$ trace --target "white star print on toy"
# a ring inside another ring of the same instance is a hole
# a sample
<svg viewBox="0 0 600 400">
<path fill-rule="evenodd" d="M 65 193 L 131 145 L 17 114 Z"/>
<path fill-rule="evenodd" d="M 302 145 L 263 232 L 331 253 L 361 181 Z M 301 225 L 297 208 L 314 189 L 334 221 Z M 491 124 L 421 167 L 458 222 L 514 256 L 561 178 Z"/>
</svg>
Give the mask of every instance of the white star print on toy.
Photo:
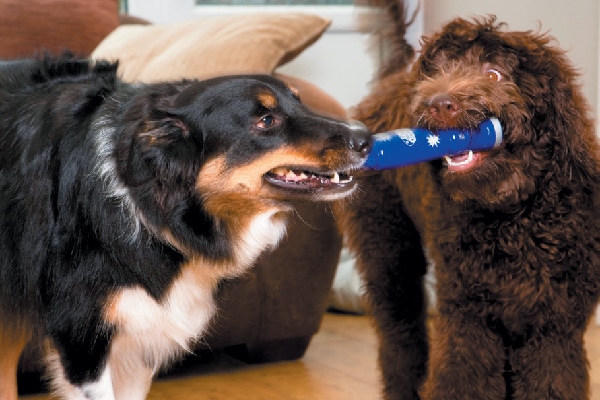
<svg viewBox="0 0 600 400">
<path fill-rule="evenodd" d="M 428 137 L 427 135 L 427 140 L 428 144 L 432 147 L 438 147 L 438 146 L 440 142 L 439 137 L 436 135 L 429 135 Z"/>
</svg>

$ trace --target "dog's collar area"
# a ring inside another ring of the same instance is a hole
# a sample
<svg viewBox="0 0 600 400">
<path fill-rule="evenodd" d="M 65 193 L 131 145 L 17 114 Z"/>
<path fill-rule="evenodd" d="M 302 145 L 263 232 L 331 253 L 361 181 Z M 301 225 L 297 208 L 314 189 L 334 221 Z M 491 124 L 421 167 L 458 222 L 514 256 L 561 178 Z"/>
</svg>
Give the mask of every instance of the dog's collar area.
<svg viewBox="0 0 600 400">
<path fill-rule="evenodd" d="M 326 173 L 319 173 L 303 169 L 295 169 L 281 167 L 270 170 L 264 177 L 270 183 L 282 187 L 291 189 L 304 190 L 322 188 L 326 189 L 331 188 L 338 188 L 353 182 L 353 177 L 347 174 L 338 172 Z"/>
</svg>

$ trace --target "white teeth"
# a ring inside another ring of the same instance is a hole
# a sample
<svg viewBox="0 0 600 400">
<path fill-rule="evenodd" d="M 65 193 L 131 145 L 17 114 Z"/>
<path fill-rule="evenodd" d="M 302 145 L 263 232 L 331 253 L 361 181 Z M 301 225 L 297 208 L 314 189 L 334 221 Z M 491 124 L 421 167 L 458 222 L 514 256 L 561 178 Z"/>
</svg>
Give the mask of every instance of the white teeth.
<svg viewBox="0 0 600 400">
<path fill-rule="evenodd" d="M 296 182 L 307 181 L 311 179 L 316 179 L 320 177 L 323 179 L 328 178 L 331 183 L 336 184 L 344 183 L 348 183 L 352 181 L 352 177 L 344 175 L 344 179 L 341 178 L 339 172 L 334 172 L 330 174 L 324 174 L 320 175 L 315 173 L 296 171 L 283 167 L 279 167 L 271 170 L 270 172 L 275 175 L 276 175 L 281 179 L 287 181 Z"/>
<path fill-rule="evenodd" d="M 271 171 L 275 174 L 281 176 L 286 176 L 289 171 L 288 169 L 281 167 L 280 167 L 273 170 Z"/>
<path fill-rule="evenodd" d="M 331 179 L 330 179 L 332 183 L 340 183 L 340 178 L 338 173 L 336 171 Z"/>
<path fill-rule="evenodd" d="M 288 170 L 286 174 L 285 173 L 285 178 L 289 180 L 294 180 L 292 179 L 297 178 L 297 176 L 292 170 Z"/>
<path fill-rule="evenodd" d="M 449 167 L 454 167 L 466 165 L 472 162 L 473 158 L 473 151 L 468 151 L 468 156 L 465 160 L 458 162 L 453 161 L 453 158 L 449 156 L 445 156 L 445 159 Z"/>
</svg>

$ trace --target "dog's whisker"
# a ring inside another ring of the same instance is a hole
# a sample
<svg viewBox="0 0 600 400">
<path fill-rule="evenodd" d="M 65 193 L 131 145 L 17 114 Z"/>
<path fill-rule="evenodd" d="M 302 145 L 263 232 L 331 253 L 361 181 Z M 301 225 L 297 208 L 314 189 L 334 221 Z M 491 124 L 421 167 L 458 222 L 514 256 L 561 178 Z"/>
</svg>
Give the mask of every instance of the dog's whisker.
<svg viewBox="0 0 600 400">
<path fill-rule="evenodd" d="M 418 117 L 417 122 L 417 126 L 421 126 L 423 120 L 427 121 L 425 114 L 425 112 L 424 112 Z M 427 126 L 428 129 L 431 127 Z"/>
</svg>

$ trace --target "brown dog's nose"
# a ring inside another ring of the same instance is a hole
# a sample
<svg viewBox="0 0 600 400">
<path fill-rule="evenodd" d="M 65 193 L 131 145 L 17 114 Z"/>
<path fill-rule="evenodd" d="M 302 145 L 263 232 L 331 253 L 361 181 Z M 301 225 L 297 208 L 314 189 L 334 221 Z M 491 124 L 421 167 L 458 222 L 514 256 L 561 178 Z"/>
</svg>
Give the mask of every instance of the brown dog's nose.
<svg viewBox="0 0 600 400">
<path fill-rule="evenodd" d="M 429 111 L 432 117 L 438 121 L 450 126 L 454 125 L 462 108 L 460 102 L 453 96 L 446 94 L 436 96 L 432 99 L 429 105 Z"/>
</svg>

